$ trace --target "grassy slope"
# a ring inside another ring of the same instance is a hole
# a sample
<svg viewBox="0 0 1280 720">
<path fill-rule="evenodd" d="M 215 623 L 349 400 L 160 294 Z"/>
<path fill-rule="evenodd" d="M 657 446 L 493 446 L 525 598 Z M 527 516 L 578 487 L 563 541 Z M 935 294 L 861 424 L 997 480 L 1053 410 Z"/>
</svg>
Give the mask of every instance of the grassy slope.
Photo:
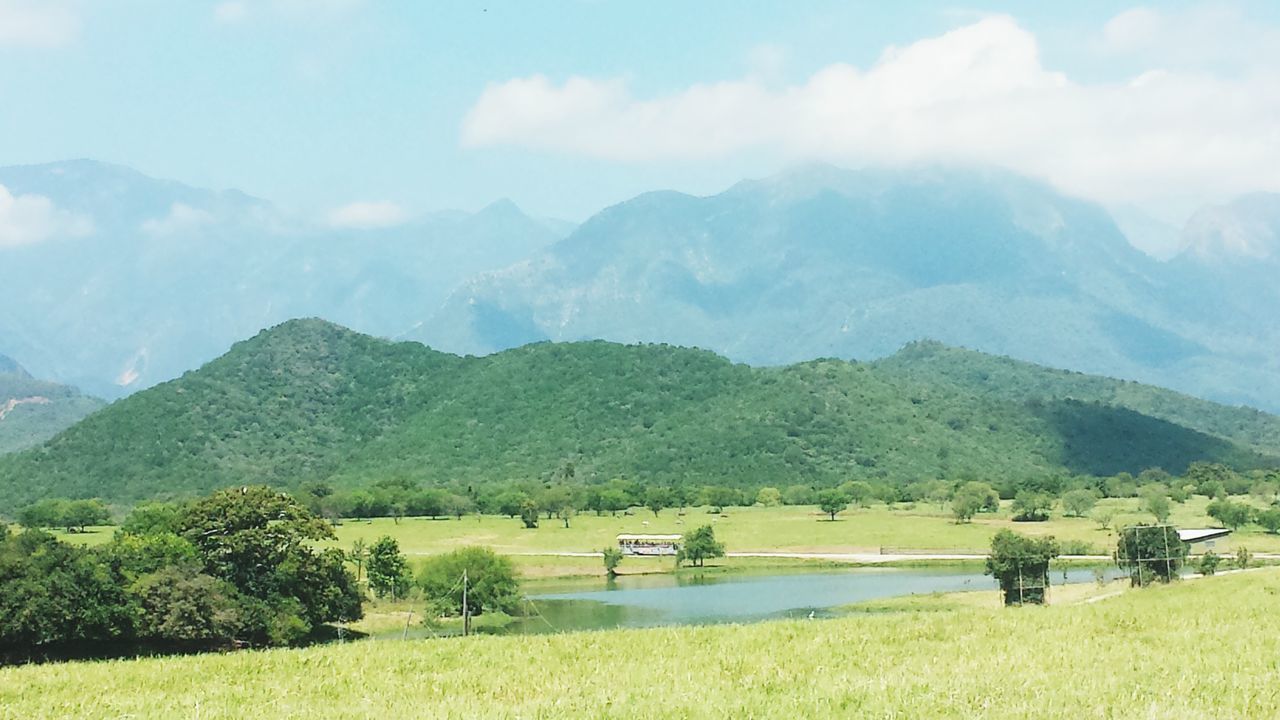
<svg viewBox="0 0 1280 720">
<path fill-rule="evenodd" d="M 960 606 L 936 611 L 859 615 L 828 621 L 784 621 L 751 625 L 618 631 L 531 637 L 478 637 L 467 640 L 366 642 L 332 647 L 0 669 L 0 717 L 161 718 L 394 717 L 473 718 L 590 717 L 594 718 L 853 717 L 906 718 L 1179 718 L 1183 720 L 1277 717 L 1280 700 L 1274 681 L 1280 649 L 1280 616 L 1273 611 L 1280 593 L 1280 571 L 1266 570 L 1159 587 L 1092 604 L 1008 610 Z"/>
<path fill-rule="evenodd" d="M 390 343 L 314 320 L 290 322 L 249 339 L 198 371 L 117 402 L 43 447 L 0 461 L 0 511 L 45 496 L 97 496 L 116 501 L 187 495 L 251 481 L 289 486 L 316 479 L 353 487 L 392 477 L 457 486 L 547 478 L 570 459 L 584 481 L 622 477 L 664 483 L 744 485 L 833 484 L 856 477 L 907 482 L 923 478 L 1031 477 L 1063 473 L 1109 474 L 1160 466 L 1177 473 L 1192 459 L 1215 460 L 1246 467 L 1275 462 L 1225 440 L 1122 408 L 1071 402 L 1043 407 L 840 361 L 817 361 L 783 368 L 751 369 L 706 352 L 662 346 L 626 346 L 601 342 L 529 346 L 483 358 L 458 358 L 411 343 Z"/>
</svg>

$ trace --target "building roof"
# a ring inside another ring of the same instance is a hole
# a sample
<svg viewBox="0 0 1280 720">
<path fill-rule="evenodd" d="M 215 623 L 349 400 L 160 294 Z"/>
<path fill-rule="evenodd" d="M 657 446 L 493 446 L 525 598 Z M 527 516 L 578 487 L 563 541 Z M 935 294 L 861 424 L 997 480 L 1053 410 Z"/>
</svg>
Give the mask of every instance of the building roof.
<svg viewBox="0 0 1280 720">
<path fill-rule="evenodd" d="M 1233 531 L 1225 528 L 1208 528 L 1204 529 L 1178 529 L 1179 539 L 1186 543 L 1191 543 L 1220 538 L 1228 535 Z"/>
</svg>

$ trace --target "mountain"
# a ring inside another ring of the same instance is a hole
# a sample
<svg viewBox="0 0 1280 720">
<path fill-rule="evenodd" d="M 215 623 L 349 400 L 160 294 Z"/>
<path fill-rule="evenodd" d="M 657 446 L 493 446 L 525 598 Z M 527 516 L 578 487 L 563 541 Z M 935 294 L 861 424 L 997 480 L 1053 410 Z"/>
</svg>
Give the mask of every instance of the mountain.
<svg viewBox="0 0 1280 720">
<path fill-rule="evenodd" d="M 906 484 L 922 478 L 1035 478 L 1066 474 L 1106 475 L 1158 466 L 1178 473 L 1194 460 L 1218 461 L 1245 468 L 1276 465 L 1272 416 L 1239 416 L 1237 425 L 1217 425 L 1212 404 L 1181 403 L 1185 425 L 1102 400 L 1066 398 L 1053 388 L 1061 374 L 1027 365 L 1016 369 L 1041 390 L 1030 400 L 914 370 L 929 358 L 910 350 L 884 366 L 823 359 L 784 367 L 752 368 L 705 351 L 662 345 L 623 345 L 598 341 L 566 344 L 540 343 L 483 357 L 458 357 L 414 343 L 379 340 L 320 320 L 298 320 L 264 331 L 196 371 L 115 402 L 38 448 L 0 458 L 0 509 L 8 512 L 39 497 L 94 496 L 121 502 L 196 494 L 227 485 L 263 482 L 290 488 L 315 480 L 352 488 L 390 479 L 470 486 L 550 477 L 571 462 L 578 481 L 591 482 L 620 477 L 667 484 L 833 484 L 858 477 Z M 960 353 L 952 364 L 1004 362 Z"/>
<path fill-rule="evenodd" d="M 469 276 L 513 263 L 558 240 L 557 225 L 528 217 L 509 201 L 500 201 L 476 213 L 437 213 L 389 228 L 342 228 L 299 220 L 264 201 L 233 190 L 212 191 L 149 177 L 128 168 L 85 160 L 0 168 L 0 192 L 27 208 L 29 219 L 14 230 L 0 229 L 0 272 L 5 302 L 0 302 L 0 345 L 39 376 L 74 384 L 105 397 L 116 397 L 176 376 L 217 356 L 235 340 L 294 316 L 322 315 L 377 335 L 401 334 L 421 318 L 422 309 L 440 306 L 454 287 Z"/>
<path fill-rule="evenodd" d="M 910 341 L 925 338 L 1044 364 L 1159 384 L 1223 401 L 1280 409 L 1280 366 L 1262 350 L 1280 335 L 1278 319 L 1229 317 L 1248 297 L 1205 302 L 1216 285 L 1200 268 L 1182 269 L 1136 250 L 1101 206 L 1062 195 L 1044 184 L 998 170 L 951 169 L 847 170 L 817 165 L 759 181 L 743 182 L 716 196 L 696 197 L 669 192 L 646 194 L 600 212 L 562 241 L 518 264 L 473 278 L 408 337 L 454 352 L 487 353 L 539 340 L 567 341 L 594 338 L 623 342 L 664 342 L 708 348 L 738 361 L 772 366 L 823 356 L 870 359 L 886 356 Z"/>
<path fill-rule="evenodd" d="M 0 355 L 0 455 L 40 444 L 104 405 L 103 401 L 81 394 L 76 388 L 37 380 L 10 358 Z"/>
</svg>

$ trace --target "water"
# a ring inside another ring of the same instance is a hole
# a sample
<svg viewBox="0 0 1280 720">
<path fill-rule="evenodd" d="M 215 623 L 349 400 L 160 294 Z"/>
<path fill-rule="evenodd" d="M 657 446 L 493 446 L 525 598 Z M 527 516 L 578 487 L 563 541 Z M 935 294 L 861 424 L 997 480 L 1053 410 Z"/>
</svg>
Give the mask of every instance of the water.
<svg viewBox="0 0 1280 720">
<path fill-rule="evenodd" d="M 625 577 L 584 590 L 546 591 L 530 594 L 529 611 L 532 615 L 496 631 L 509 634 L 594 629 L 747 622 L 788 617 L 830 616 L 832 608 L 858 602 L 917 594 L 974 590 L 995 590 L 995 579 L 970 570 L 863 568 L 838 571 L 772 575 L 660 575 Z M 1050 573 L 1051 584 L 1095 582 L 1093 569 L 1072 569 L 1064 575 L 1060 569 Z"/>
</svg>

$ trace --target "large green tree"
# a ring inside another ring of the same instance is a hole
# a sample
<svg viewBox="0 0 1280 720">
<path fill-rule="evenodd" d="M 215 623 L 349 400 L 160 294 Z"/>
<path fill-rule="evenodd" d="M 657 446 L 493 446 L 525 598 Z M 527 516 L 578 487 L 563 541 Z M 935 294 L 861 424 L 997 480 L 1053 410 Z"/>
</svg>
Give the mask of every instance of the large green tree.
<svg viewBox="0 0 1280 720">
<path fill-rule="evenodd" d="M 986 561 L 985 573 L 994 576 L 998 582 L 1006 605 L 1044 604 L 1049 583 L 1049 564 L 1059 553 L 1059 545 L 1053 537 L 1032 538 L 1002 529 L 992 538 L 990 554 Z"/>
<path fill-rule="evenodd" d="M 705 560 L 724 556 L 725 552 L 724 545 L 716 540 L 713 527 L 709 525 L 704 525 L 682 538 L 682 544 L 677 555 L 677 561 L 682 562 L 689 562 L 696 567 L 703 566 Z"/>
<path fill-rule="evenodd" d="M 465 547 L 428 559 L 419 574 L 418 581 L 432 612 L 437 615 L 458 616 L 463 614 L 463 598 L 465 593 L 467 610 L 470 615 L 479 615 L 486 612 L 516 612 L 521 595 L 518 576 L 511 560 L 483 547 Z"/>
</svg>

